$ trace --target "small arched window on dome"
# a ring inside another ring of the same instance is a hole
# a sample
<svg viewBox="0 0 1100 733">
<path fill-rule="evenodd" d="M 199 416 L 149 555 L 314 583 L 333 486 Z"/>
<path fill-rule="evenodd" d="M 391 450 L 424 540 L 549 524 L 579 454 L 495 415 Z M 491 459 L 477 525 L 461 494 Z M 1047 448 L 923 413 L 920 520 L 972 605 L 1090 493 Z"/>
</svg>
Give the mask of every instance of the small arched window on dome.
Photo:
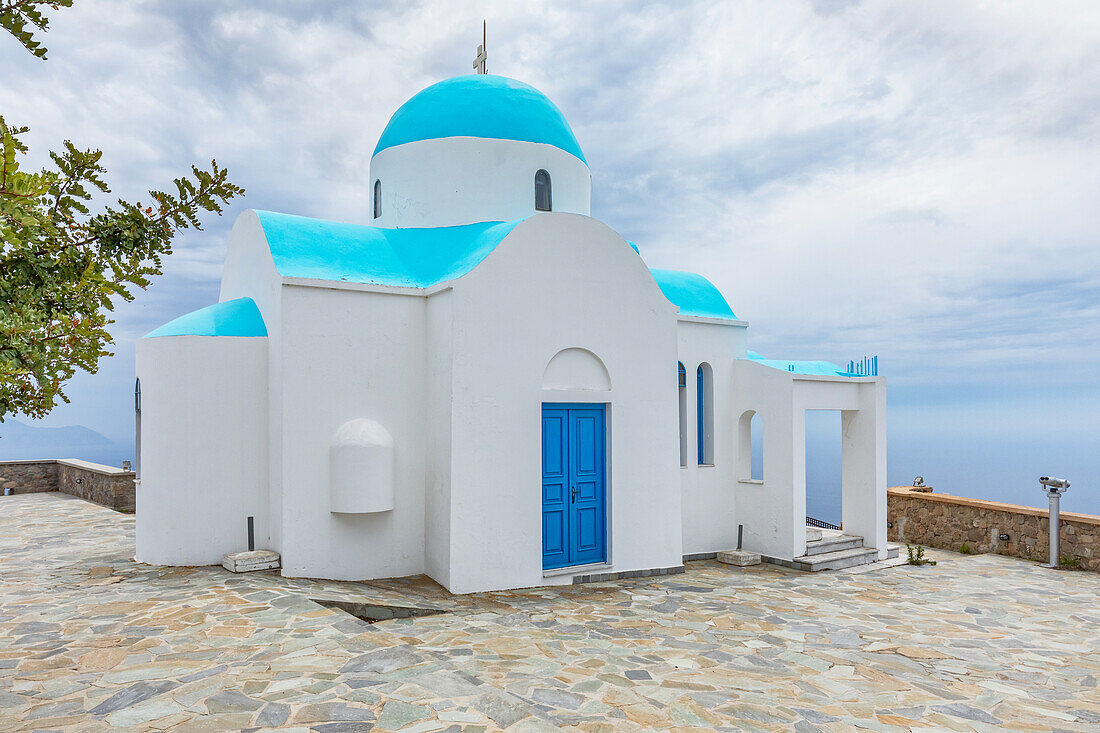
<svg viewBox="0 0 1100 733">
<path fill-rule="evenodd" d="M 373 218 L 378 219 L 382 213 L 382 188 L 380 180 L 376 179 L 373 189 Z"/>
<path fill-rule="evenodd" d="M 535 209 L 538 211 L 552 211 L 552 198 L 550 174 L 545 169 L 539 169 L 535 175 Z"/>
</svg>

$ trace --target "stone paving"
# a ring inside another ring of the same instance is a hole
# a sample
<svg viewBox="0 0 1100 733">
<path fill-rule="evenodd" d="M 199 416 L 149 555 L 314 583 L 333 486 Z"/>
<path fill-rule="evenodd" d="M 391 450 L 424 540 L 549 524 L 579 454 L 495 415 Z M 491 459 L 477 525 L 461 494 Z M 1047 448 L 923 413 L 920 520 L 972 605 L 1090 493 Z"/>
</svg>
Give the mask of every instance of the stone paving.
<svg viewBox="0 0 1100 733">
<path fill-rule="evenodd" d="M 202 731 L 272 728 L 327 731 L 392 730 L 410 731 L 689 730 L 1100 730 L 1100 574 L 1050 570 L 1020 559 L 930 552 L 940 565 L 807 574 L 764 566 L 740 568 L 694 561 L 683 575 L 544 589 L 452 596 L 425 577 L 363 584 L 288 580 L 272 572 L 236 576 L 220 568 L 156 568 L 132 562 L 134 518 L 58 493 L 0 497 L 0 730 L 90 731 L 116 729 Z M 449 613 L 369 624 L 309 599 L 442 608 Z"/>
</svg>

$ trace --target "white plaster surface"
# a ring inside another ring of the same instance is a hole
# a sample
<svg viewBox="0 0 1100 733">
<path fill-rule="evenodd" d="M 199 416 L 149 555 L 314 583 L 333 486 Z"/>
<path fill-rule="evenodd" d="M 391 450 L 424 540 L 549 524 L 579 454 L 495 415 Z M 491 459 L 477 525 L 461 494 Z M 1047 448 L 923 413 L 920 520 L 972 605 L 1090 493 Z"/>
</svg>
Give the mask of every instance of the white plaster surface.
<svg viewBox="0 0 1100 733">
<path fill-rule="evenodd" d="M 480 266 L 454 284 L 450 555 L 450 588 L 459 592 L 570 581 L 569 576 L 543 579 L 541 551 L 541 406 L 543 402 L 594 402 L 607 404 L 608 468 L 607 478 L 608 560 L 612 572 L 681 565 L 682 543 L 679 516 L 675 382 L 676 310 L 662 295 L 641 259 L 620 236 L 596 220 L 575 214 L 539 214 L 518 225 Z M 548 364 L 562 349 L 585 349 L 599 358 L 609 374 L 610 391 L 542 389 L 542 379 Z"/>
<path fill-rule="evenodd" d="M 843 442 L 842 471 L 842 519 L 846 533 L 863 537 L 865 546 L 877 548 L 882 559 L 886 554 L 885 378 L 822 377 L 791 374 L 747 360 L 734 362 L 734 400 L 732 413 L 740 417 L 750 410 L 760 414 L 763 422 L 763 481 L 745 481 L 746 470 L 738 473 L 735 508 L 739 523 L 745 524 L 744 548 L 788 560 L 806 552 L 806 476 L 805 413 L 809 409 L 842 411 Z M 742 455 L 746 449 L 744 435 L 738 439 Z"/>
<path fill-rule="evenodd" d="M 581 161 L 551 145 L 452 137 L 395 146 L 374 156 L 365 199 L 376 177 L 383 181 L 383 214 L 377 226 L 439 226 L 524 218 L 478 266 L 459 279 L 422 290 L 279 277 L 255 212 L 241 214 L 230 236 L 220 299 L 254 298 L 267 326 L 268 338 L 164 337 L 139 341 L 138 374 L 142 382 L 141 483 L 138 490 L 138 560 L 162 564 L 215 564 L 223 554 L 245 549 L 245 517 L 256 516 L 257 543 L 282 554 L 283 575 L 356 580 L 426 573 L 455 593 L 572 582 L 570 571 L 543 575 L 541 548 L 541 407 L 544 402 L 606 405 L 607 573 L 673 567 L 687 554 L 720 552 L 736 545 L 738 523 L 745 526 L 744 550 L 789 559 L 805 551 L 805 410 L 842 410 L 844 527 L 885 556 L 885 380 L 802 377 L 746 360 L 747 323 L 682 316 L 660 291 L 643 261 L 618 234 L 589 216 L 591 174 Z M 712 413 L 705 466 L 697 462 L 696 368 L 710 365 Z M 754 411 L 764 419 L 764 479 L 748 480 L 747 417 Z M 552 173 L 554 213 L 534 213 L 534 173 L 541 168 Z M 680 401 L 676 380 L 676 360 L 684 364 L 688 382 Z M 687 465 L 680 467 L 680 411 Z"/>
<path fill-rule="evenodd" d="M 453 374 L 453 291 L 449 287 L 426 299 L 426 327 L 427 345 L 426 424 L 427 453 L 425 464 L 425 572 L 450 589 L 451 547 L 451 450 L 453 425 L 451 405 L 454 391 Z"/>
<path fill-rule="evenodd" d="M 136 559 L 141 562 L 170 565 L 203 565 L 219 563 L 223 555 L 247 549 L 247 516 L 254 516 L 256 543 L 264 545 L 269 529 L 267 485 L 267 338 L 261 337 L 172 336 L 140 339 L 137 344 L 137 373 L 142 385 L 142 477 L 136 489 L 137 534 Z"/>
<path fill-rule="evenodd" d="M 387 429 L 373 420 L 358 418 L 342 424 L 334 436 L 330 448 L 330 512 L 351 514 L 390 511 L 394 506 L 394 440 Z"/>
<path fill-rule="evenodd" d="M 729 406 L 734 396 L 735 383 L 733 377 L 734 360 L 746 354 L 746 326 L 730 325 L 682 320 L 677 325 L 678 360 L 683 363 L 687 374 L 684 407 L 686 430 L 686 464 L 679 472 L 683 503 L 682 526 L 685 554 L 713 552 L 735 546 L 737 534 L 735 506 L 737 466 L 736 439 L 737 416 L 731 413 Z M 710 364 L 713 380 L 712 454 L 710 465 L 698 465 L 697 422 L 698 407 L 696 370 L 701 363 Z M 668 382 L 670 390 L 676 387 L 674 376 L 675 360 L 670 359 Z"/>
<path fill-rule="evenodd" d="M 288 285 L 283 290 L 282 404 L 286 418 L 282 430 L 283 518 L 281 551 L 284 575 L 350 580 L 402 576 L 424 572 L 425 522 L 424 506 L 426 391 L 425 301 L 423 297 Z M 330 484 L 329 443 L 333 434 L 349 419 L 368 418 L 385 427 L 394 441 L 394 510 L 365 514 L 333 514 L 326 500 Z"/>
<path fill-rule="evenodd" d="M 553 212 L 590 214 L 591 176 L 588 167 L 576 157 L 552 145 L 509 140 L 455 137 L 412 142 L 388 148 L 375 155 L 370 166 L 370 189 L 376 179 L 382 182 L 383 199 L 382 216 L 371 220 L 371 225 L 385 227 L 438 227 L 489 221 L 512 221 L 535 214 L 534 175 L 541 168 L 551 175 Z"/>
<path fill-rule="evenodd" d="M 282 398 L 282 279 L 278 274 L 258 216 L 253 210 L 246 210 L 236 219 L 229 238 L 219 297 L 219 302 L 251 296 L 260 311 L 267 330 L 267 371 L 268 379 L 266 436 L 267 444 L 268 546 L 278 550 L 282 545 L 282 437 L 283 421 Z"/>
<path fill-rule="evenodd" d="M 243 503 L 257 519 L 258 535 L 283 555 L 284 575 L 361 580 L 426 572 L 457 592 L 571 582 L 569 573 L 544 578 L 541 565 L 541 403 L 594 402 L 607 405 L 607 565 L 610 572 L 673 566 L 686 554 L 721 551 L 736 544 L 737 524 L 745 524 L 745 549 L 788 559 L 805 551 L 805 409 L 839 409 L 844 413 L 844 519 L 846 529 L 885 552 L 884 387 L 882 380 L 800 377 L 745 360 L 747 323 L 678 317 L 635 252 L 614 231 L 586 216 L 550 213 L 524 220 L 472 273 L 432 291 L 334 287 L 277 277 L 254 214 L 245 214 L 234 229 L 223 287 L 225 299 L 249 295 L 259 303 L 271 336 L 257 339 L 173 337 L 141 341 L 138 372 L 143 379 L 145 492 L 139 492 L 139 556 L 168 564 L 211 562 L 235 546 Z M 696 464 L 696 367 L 704 361 L 712 369 L 713 426 L 709 465 Z M 251 441 L 238 458 L 205 463 L 213 510 L 178 498 L 195 473 L 189 458 L 241 440 Z M 750 410 L 764 418 L 764 480 L 748 482 L 739 418 Z M 686 365 L 687 466 L 679 467 L 676 360 Z M 205 400 L 213 385 L 230 386 L 235 397 Z M 360 458 L 338 458 L 359 437 Z M 181 384 L 167 402 L 162 387 Z"/>
<path fill-rule="evenodd" d="M 609 391 L 611 387 L 610 377 L 602 361 L 589 350 L 577 348 L 567 348 L 557 353 L 546 367 L 542 382 L 542 388 L 552 390 L 580 390 Z"/>
</svg>

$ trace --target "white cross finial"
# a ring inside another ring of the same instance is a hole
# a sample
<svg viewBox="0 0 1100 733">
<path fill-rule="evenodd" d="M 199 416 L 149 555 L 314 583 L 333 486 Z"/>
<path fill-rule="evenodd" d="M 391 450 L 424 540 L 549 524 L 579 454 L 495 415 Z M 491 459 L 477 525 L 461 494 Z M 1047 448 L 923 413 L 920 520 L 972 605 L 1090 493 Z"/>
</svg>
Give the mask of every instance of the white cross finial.
<svg viewBox="0 0 1100 733">
<path fill-rule="evenodd" d="M 483 43 L 477 47 L 477 54 L 473 63 L 473 69 L 479 74 L 487 74 L 486 61 L 487 57 L 486 50 L 486 25 L 484 20 L 483 23 Z"/>
</svg>

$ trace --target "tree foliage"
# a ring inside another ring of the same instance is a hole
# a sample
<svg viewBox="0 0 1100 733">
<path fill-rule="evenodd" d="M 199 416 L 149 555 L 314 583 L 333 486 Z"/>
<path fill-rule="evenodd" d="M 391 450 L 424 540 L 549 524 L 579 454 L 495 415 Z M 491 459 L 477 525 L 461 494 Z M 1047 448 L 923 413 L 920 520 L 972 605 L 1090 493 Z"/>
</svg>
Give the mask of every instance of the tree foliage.
<svg viewBox="0 0 1100 733">
<path fill-rule="evenodd" d="M 46 32 L 49 20 L 43 13 L 44 8 L 57 9 L 63 7 L 71 7 L 73 0 L 0 0 L 0 26 L 11 33 L 27 50 L 37 57 L 45 59 L 48 50 L 33 38 L 34 29 Z"/>
<path fill-rule="evenodd" d="M 175 179 L 169 191 L 150 191 L 146 204 L 119 200 L 113 205 L 94 205 L 94 198 L 109 193 L 99 149 L 81 150 L 66 140 L 61 152 L 49 152 L 53 165 L 35 173 L 22 170 L 19 164 L 28 151 L 22 139 L 28 128 L 11 126 L 0 115 L 0 419 L 17 412 L 33 418 L 48 415 L 59 399 L 67 401 L 62 387 L 79 369 L 95 373 L 100 358 L 111 355 L 110 313 L 118 299 L 133 300 L 135 288 L 146 288 L 151 277 L 161 274 L 162 258 L 169 254 L 175 233 L 188 228 L 201 229 L 199 217 L 204 213 L 222 213 L 222 206 L 245 191 L 228 181 L 227 172 L 212 160 L 208 171 L 192 166 L 191 175 Z M 65 7 L 72 2 L 11 2 L 0 0 L 0 22 L 34 54 L 43 57 L 46 50 L 29 38 L 27 23 L 43 29 L 47 23 L 37 6 Z"/>
</svg>

